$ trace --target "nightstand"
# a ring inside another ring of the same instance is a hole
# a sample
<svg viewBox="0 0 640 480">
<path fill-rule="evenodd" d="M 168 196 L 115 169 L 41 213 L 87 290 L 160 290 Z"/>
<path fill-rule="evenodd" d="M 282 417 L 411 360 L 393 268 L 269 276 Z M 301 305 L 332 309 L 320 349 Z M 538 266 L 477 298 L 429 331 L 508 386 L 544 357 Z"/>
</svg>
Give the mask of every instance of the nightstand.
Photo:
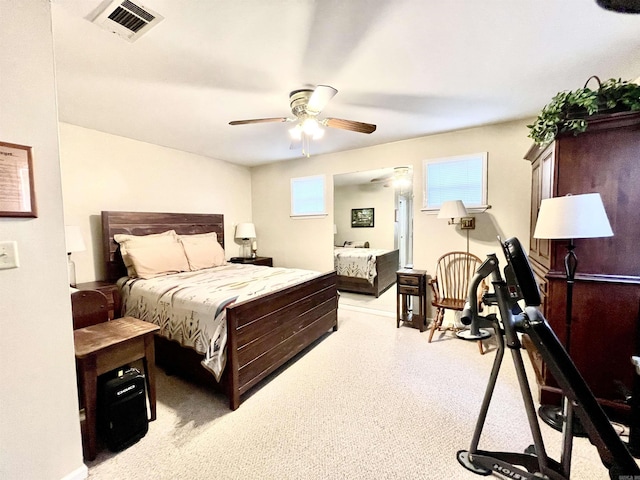
<svg viewBox="0 0 640 480">
<path fill-rule="evenodd" d="M 426 305 L 427 299 L 426 295 L 427 289 L 426 270 L 402 269 L 397 272 L 397 328 L 399 328 L 401 322 L 410 323 L 412 327 L 417 328 L 422 332 L 426 329 Z M 409 305 L 411 297 L 417 297 L 418 301 L 418 308 L 417 312 L 411 310 Z"/>
<path fill-rule="evenodd" d="M 95 281 L 91 282 L 78 283 L 75 288 L 79 290 L 97 290 L 104 294 L 107 298 L 108 303 L 109 317 L 110 320 L 121 316 L 120 308 L 121 306 L 121 301 L 117 285 L 115 283 L 107 281 Z"/>
<path fill-rule="evenodd" d="M 272 257 L 263 257 L 257 256 L 259 257 L 252 258 L 236 257 L 232 257 L 229 261 L 230 263 L 249 264 L 273 267 L 273 261 Z"/>
</svg>

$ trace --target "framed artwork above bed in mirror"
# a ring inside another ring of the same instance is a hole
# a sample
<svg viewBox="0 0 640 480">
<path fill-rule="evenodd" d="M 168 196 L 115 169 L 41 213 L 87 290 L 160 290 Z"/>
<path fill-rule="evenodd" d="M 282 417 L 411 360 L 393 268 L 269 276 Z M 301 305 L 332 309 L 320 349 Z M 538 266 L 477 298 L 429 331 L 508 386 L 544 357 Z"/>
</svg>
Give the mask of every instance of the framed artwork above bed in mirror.
<svg viewBox="0 0 640 480">
<path fill-rule="evenodd" d="M 361 208 L 357 209 L 351 209 L 351 228 L 362 227 L 374 227 L 374 208 Z"/>
</svg>

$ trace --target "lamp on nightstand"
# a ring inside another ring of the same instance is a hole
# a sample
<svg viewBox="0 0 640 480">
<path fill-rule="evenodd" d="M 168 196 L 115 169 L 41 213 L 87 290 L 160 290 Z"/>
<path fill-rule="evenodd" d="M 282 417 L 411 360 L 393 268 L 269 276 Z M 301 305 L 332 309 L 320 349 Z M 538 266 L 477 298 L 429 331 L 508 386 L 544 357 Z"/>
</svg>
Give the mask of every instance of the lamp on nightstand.
<svg viewBox="0 0 640 480">
<path fill-rule="evenodd" d="M 81 231 L 79 226 L 65 226 L 65 239 L 66 249 L 68 256 L 68 274 L 70 286 L 75 287 L 76 285 L 76 276 L 75 265 L 71 258 L 71 253 L 84 251 L 86 250 Z"/>
<path fill-rule="evenodd" d="M 255 238 L 256 234 L 255 227 L 253 223 L 241 223 L 236 226 L 235 238 L 242 240 L 242 258 L 251 258 L 251 239 Z"/>
</svg>

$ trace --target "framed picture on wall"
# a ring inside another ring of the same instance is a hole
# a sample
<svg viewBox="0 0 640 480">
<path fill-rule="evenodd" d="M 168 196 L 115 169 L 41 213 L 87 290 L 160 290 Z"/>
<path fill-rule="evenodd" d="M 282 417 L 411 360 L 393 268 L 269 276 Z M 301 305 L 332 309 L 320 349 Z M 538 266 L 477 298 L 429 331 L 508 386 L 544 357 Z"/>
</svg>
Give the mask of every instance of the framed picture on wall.
<svg viewBox="0 0 640 480">
<path fill-rule="evenodd" d="M 33 180 L 32 159 L 32 147 L 14 144 L 0 141 L 0 217 L 37 217 Z"/>
<path fill-rule="evenodd" d="M 351 225 L 353 228 L 358 227 L 374 227 L 374 208 L 362 208 L 358 209 L 351 209 Z"/>
</svg>

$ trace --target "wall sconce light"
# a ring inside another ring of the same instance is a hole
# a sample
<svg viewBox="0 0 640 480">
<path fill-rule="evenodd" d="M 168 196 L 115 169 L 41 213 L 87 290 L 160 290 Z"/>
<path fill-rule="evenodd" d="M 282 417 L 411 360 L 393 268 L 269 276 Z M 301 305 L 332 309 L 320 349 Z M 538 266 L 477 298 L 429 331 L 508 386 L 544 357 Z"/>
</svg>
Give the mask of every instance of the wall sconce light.
<svg viewBox="0 0 640 480">
<path fill-rule="evenodd" d="M 448 225 L 460 225 L 461 230 L 467 230 L 467 254 L 469 251 L 469 230 L 475 229 L 475 217 L 469 216 L 464 203 L 460 200 L 444 201 L 439 211 L 437 218 L 442 219 L 448 219 Z M 456 223 L 455 219 L 460 219 L 460 221 Z"/>
<path fill-rule="evenodd" d="M 443 203 L 438 213 L 437 219 L 450 219 L 448 222 L 449 225 L 457 225 L 454 219 L 459 219 L 466 218 L 468 214 L 463 202 L 460 200 L 453 200 L 451 201 L 447 201 Z"/>
<path fill-rule="evenodd" d="M 461 230 L 468 230 L 475 229 L 475 217 L 464 217 L 460 219 Z"/>
</svg>

